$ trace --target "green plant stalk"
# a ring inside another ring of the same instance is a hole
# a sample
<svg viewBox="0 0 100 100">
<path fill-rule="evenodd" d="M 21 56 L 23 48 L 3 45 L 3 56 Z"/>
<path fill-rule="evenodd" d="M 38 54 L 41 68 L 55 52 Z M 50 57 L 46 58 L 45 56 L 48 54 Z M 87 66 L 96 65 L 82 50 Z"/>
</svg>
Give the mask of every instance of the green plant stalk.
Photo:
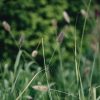
<svg viewBox="0 0 100 100">
<path fill-rule="evenodd" d="M 65 92 L 60 90 L 53 89 L 51 88 L 50 90 L 60 93 L 65 94 L 69 96 L 71 96 L 75 98 L 77 97 L 74 95 L 75 94 Z"/>
<path fill-rule="evenodd" d="M 76 33 L 76 26 L 78 18 L 77 16 L 75 26 L 75 46 L 74 50 L 75 58 L 75 66 L 76 74 L 77 86 L 79 83 L 80 82 L 81 91 L 80 89 L 78 90 L 79 96 L 79 100 L 84 100 L 84 96 L 83 93 L 84 95 L 83 88 L 81 78 L 80 72 L 78 67 L 77 56 L 77 49 L 76 51 L 77 46 Z M 82 94 L 82 98 L 81 96 Z"/>
<path fill-rule="evenodd" d="M 79 73 L 78 68 L 77 55 L 77 46 L 76 33 L 76 28 L 78 17 L 79 16 L 77 16 L 75 24 L 75 36 L 74 34 L 75 38 L 75 46 L 74 50 L 75 60 L 75 68 L 76 74 L 77 86 L 79 81 L 79 76 L 78 71 Z"/>
<path fill-rule="evenodd" d="M 79 59 L 78 70 L 80 83 L 81 87 L 82 99 L 83 100 L 85 100 L 84 96 L 84 92 L 81 78 L 80 71 L 80 67 L 79 69 L 80 65 L 80 62 L 82 54 L 82 49 L 83 43 L 83 39 L 85 31 L 86 24 L 87 20 L 86 16 L 84 22 L 83 27 L 81 40 L 80 47 Z M 89 12 L 90 7 L 91 3 L 92 0 L 89 0 L 89 4 L 87 8 L 87 12 Z"/>
<path fill-rule="evenodd" d="M 90 98 L 92 87 L 92 78 L 95 65 L 96 60 L 99 47 L 99 44 L 97 42 L 97 47 L 96 48 L 97 52 L 95 52 L 94 57 L 94 58 L 91 71 L 90 80 L 89 84 L 90 88 L 89 95 L 89 100 L 90 100 Z"/>
<path fill-rule="evenodd" d="M 62 76 L 61 77 L 64 87 L 64 91 L 65 89 L 65 81 L 64 77 L 63 68 L 62 55 L 60 49 L 60 45 L 57 41 L 58 53 L 60 65 L 60 73 L 58 73 Z"/>
<path fill-rule="evenodd" d="M 97 88 L 93 87 L 93 100 L 97 100 L 96 97 L 96 89 Z"/>
<path fill-rule="evenodd" d="M 82 36 L 81 39 L 80 47 L 79 60 L 79 67 L 80 65 L 80 59 L 82 55 L 82 52 L 83 40 L 85 32 L 86 25 L 87 21 L 87 17 L 86 16 L 83 24 Z M 90 7 L 92 0 L 89 0 L 89 4 L 87 8 L 87 12 L 89 12 Z"/>
<path fill-rule="evenodd" d="M 44 64 L 46 77 L 47 80 L 48 90 L 50 100 L 52 100 L 52 95 L 51 94 L 50 87 L 48 79 L 48 75 L 47 71 L 48 73 L 47 68 L 45 58 L 44 46 L 44 42 L 42 37 L 42 48 L 43 52 Z"/>
</svg>

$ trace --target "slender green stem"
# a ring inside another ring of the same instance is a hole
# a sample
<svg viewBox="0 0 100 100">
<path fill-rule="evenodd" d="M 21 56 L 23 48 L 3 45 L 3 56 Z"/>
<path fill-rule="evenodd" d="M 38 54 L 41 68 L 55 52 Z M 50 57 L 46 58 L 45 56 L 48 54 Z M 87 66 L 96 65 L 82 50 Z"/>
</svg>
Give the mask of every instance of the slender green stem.
<svg viewBox="0 0 100 100">
<path fill-rule="evenodd" d="M 80 71 L 80 64 L 82 53 L 83 40 L 84 35 L 87 21 L 87 17 L 86 16 L 84 22 L 83 27 L 82 34 L 80 46 L 79 59 L 78 69 L 79 73 L 78 71 L 79 75 L 80 84 L 81 88 L 82 98 L 82 100 L 86 99 L 84 97 L 84 92 L 81 78 Z M 90 8 L 91 2 L 93 0 L 89 0 L 88 9 L 87 7 L 87 11 L 88 13 Z"/>
<path fill-rule="evenodd" d="M 48 73 L 47 69 L 45 57 L 44 46 L 44 42 L 42 37 L 42 45 L 43 53 L 44 63 L 45 71 L 47 82 L 48 87 L 49 91 L 47 92 L 49 92 L 49 96 L 50 100 L 52 100 L 52 95 L 51 94 L 50 87 L 48 79 L 48 75 L 47 71 Z"/>
</svg>

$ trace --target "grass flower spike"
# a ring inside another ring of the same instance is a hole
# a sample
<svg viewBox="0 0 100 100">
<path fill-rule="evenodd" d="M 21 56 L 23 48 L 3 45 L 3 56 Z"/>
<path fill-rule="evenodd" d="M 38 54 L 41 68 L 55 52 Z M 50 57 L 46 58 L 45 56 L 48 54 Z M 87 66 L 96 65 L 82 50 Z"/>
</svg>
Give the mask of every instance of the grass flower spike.
<svg viewBox="0 0 100 100">
<path fill-rule="evenodd" d="M 5 21 L 3 21 L 2 24 L 3 28 L 7 31 L 10 32 L 11 28 L 9 24 Z"/>
<path fill-rule="evenodd" d="M 32 55 L 32 57 L 36 57 L 38 53 L 38 51 L 37 50 L 33 50 Z"/>
</svg>

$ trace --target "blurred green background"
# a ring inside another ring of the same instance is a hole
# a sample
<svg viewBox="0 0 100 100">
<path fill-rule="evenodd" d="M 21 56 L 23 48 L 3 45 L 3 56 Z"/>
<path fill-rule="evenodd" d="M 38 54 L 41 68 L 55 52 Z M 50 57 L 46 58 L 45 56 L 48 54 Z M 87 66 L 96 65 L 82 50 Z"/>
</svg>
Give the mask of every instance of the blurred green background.
<svg viewBox="0 0 100 100">
<path fill-rule="evenodd" d="M 46 63 L 47 66 L 49 67 L 48 78 L 50 84 L 53 83 L 55 84 L 53 88 L 63 91 L 69 92 L 77 95 L 77 98 L 72 97 L 61 93 L 56 93 L 55 91 L 51 92 L 53 100 L 78 100 L 78 96 L 77 92 L 81 86 L 76 83 L 75 62 L 75 36 L 76 34 L 77 61 L 80 61 L 80 68 L 79 68 L 82 80 L 84 94 L 85 96 L 85 100 L 92 100 L 92 94 L 89 90 L 90 84 L 91 79 L 91 87 L 98 87 L 100 84 L 100 48 L 99 50 L 100 40 L 100 1 L 98 0 L 92 0 L 88 12 L 87 11 L 89 4 L 90 0 L 0 0 L 0 97 L 3 100 L 14 100 L 20 93 L 28 83 L 34 74 L 44 68 L 44 59 L 42 51 L 43 51 L 42 44 L 42 38 L 43 38 Z M 50 100 L 48 94 L 49 93 L 43 93 L 33 90 L 30 86 L 22 97 L 21 96 L 22 100 L 27 100 L 27 95 L 29 95 L 36 100 Z M 42 84 L 47 85 L 46 80 L 45 74 L 41 73 L 32 83 L 32 85 Z M 57 45 L 57 37 L 61 31 L 64 33 L 64 37 L 63 42 L 59 45 Z M 3 21 L 6 21 L 10 25 L 11 29 L 10 33 L 4 29 L 2 25 Z M 38 54 L 34 59 L 31 56 L 33 50 L 37 50 Z M 100 97 L 100 88 L 96 88 L 97 96 L 95 97 Z M 83 40 L 82 49 L 80 48 L 82 37 L 84 34 Z M 16 44 L 16 42 L 21 49 L 19 50 Z M 84 22 L 86 21 L 85 30 L 84 27 Z M 15 81 L 18 75 L 18 78 L 16 82 Z M 92 74 L 92 81 L 91 78 L 91 72 Z M 80 49 L 81 51 L 81 57 L 80 54 Z M 11 89 L 13 92 L 10 93 Z M 97 44 L 98 46 L 98 51 L 97 48 Z M 14 82 L 16 83 L 14 86 Z M 11 94 L 11 98 L 9 97 Z M 14 38 L 13 40 L 12 35 Z"/>
</svg>

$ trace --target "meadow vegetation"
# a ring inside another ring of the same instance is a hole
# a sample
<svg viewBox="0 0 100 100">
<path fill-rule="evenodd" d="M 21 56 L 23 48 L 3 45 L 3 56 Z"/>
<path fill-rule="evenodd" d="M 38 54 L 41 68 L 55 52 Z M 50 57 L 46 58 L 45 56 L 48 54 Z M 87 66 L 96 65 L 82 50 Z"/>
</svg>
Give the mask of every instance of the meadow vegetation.
<svg viewBox="0 0 100 100">
<path fill-rule="evenodd" d="M 98 0 L 0 0 L 0 100 L 100 100 L 100 1 Z"/>
</svg>

